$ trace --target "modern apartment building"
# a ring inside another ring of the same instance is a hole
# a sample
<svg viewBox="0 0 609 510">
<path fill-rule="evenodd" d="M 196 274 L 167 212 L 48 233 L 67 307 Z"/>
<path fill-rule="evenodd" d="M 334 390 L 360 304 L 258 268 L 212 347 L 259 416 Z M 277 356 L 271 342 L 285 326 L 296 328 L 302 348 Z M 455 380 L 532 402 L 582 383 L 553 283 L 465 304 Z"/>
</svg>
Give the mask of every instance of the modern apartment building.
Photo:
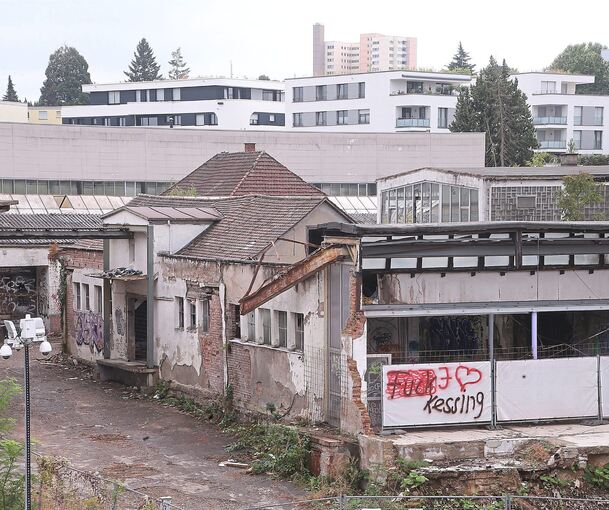
<svg viewBox="0 0 609 510">
<path fill-rule="evenodd" d="M 110 126 L 129 126 L 202 127 L 216 129 L 235 129 L 239 130 L 256 129 L 263 125 L 265 129 L 284 129 L 285 117 L 283 83 L 275 81 L 216 78 L 206 79 L 170 80 L 83 85 L 83 92 L 90 94 L 90 105 L 63 107 L 63 124 Z"/>
<path fill-rule="evenodd" d="M 540 146 L 538 150 L 559 153 L 567 151 L 572 139 L 577 152 L 583 154 L 609 153 L 609 122 L 605 118 L 609 108 L 609 95 L 576 94 L 577 85 L 594 83 L 594 76 L 553 73 L 534 72 L 516 74 L 512 78 L 517 78 L 519 87 L 526 95 L 531 109 L 537 136 Z"/>
<path fill-rule="evenodd" d="M 360 34 L 359 42 L 331 41 L 326 41 L 323 24 L 316 23 L 313 27 L 313 76 L 348 74 L 356 72 L 387 71 L 405 69 L 415 69 L 417 65 L 417 39 L 412 37 L 387 35 L 376 33 L 368 33 Z"/>
<path fill-rule="evenodd" d="M 460 74 L 405 71 L 382 72 L 290 79 L 286 80 L 286 127 L 304 131 L 349 132 L 393 132 L 416 131 L 447 132 L 455 111 L 458 87 L 469 86 L 472 77 Z"/>
</svg>

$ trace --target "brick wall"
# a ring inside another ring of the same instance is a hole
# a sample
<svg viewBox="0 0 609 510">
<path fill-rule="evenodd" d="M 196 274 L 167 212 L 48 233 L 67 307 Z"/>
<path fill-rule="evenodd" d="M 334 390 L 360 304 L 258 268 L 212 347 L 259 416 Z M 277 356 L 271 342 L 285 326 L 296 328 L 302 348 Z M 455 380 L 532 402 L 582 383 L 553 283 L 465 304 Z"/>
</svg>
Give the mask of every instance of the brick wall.
<svg viewBox="0 0 609 510">
<path fill-rule="evenodd" d="M 240 408 L 244 408 L 252 397 L 253 385 L 250 378 L 251 372 L 251 347 L 234 342 L 229 345 L 227 360 L 228 362 L 228 372 L 229 384 L 232 386 L 235 405 Z"/>
<path fill-rule="evenodd" d="M 89 268 L 97 270 L 103 270 L 103 252 L 98 250 L 88 250 L 72 248 L 65 248 L 61 250 L 61 255 L 67 269 L 84 268 Z"/>
<path fill-rule="evenodd" d="M 222 310 L 220 298 L 216 289 L 209 300 L 209 313 L 210 311 L 209 330 L 207 333 L 199 332 L 199 340 L 203 362 L 204 377 L 206 378 L 208 388 L 212 393 L 222 394 L 224 389 L 224 382 L 223 355 L 224 353 L 222 331 Z"/>
</svg>

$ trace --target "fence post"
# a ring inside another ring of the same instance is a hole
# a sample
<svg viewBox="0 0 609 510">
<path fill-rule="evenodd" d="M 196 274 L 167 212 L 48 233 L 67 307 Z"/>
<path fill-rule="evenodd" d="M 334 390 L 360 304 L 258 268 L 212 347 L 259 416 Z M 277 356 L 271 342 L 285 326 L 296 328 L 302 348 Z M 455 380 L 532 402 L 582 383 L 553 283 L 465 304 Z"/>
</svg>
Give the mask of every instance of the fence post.
<svg viewBox="0 0 609 510">
<path fill-rule="evenodd" d="M 494 430 L 497 428 L 496 395 L 496 367 L 494 343 L 494 315 L 492 312 L 488 317 L 488 345 L 491 370 L 491 429 Z"/>
<path fill-rule="evenodd" d="M 339 502 L 339 510 L 346 510 L 346 498 L 345 496 L 341 494 L 338 498 Z"/>
<path fill-rule="evenodd" d="M 168 496 L 164 496 L 166 497 L 160 497 L 161 503 L 161 505 L 160 510 L 171 510 L 172 508 L 172 497 Z"/>
<path fill-rule="evenodd" d="M 602 397 L 602 387 L 601 364 L 601 357 L 599 352 L 597 355 L 597 393 L 598 415 L 598 420 L 600 424 L 603 420 Z"/>
<path fill-rule="evenodd" d="M 510 494 L 505 496 L 504 505 L 504 509 L 507 510 L 511 510 L 512 508 L 511 502 L 512 502 Z"/>
</svg>

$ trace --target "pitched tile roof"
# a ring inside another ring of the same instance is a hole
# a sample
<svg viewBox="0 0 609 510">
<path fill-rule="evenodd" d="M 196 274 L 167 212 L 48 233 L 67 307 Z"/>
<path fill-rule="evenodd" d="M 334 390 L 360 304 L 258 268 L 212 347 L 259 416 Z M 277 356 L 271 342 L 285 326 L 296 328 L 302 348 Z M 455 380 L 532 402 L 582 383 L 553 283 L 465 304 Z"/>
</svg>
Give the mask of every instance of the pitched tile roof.
<svg viewBox="0 0 609 510">
<path fill-rule="evenodd" d="M 217 154 L 163 193 L 163 195 L 171 195 L 177 192 L 187 192 L 193 188 L 197 196 L 210 197 L 218 197 L 239 196 L 253 194 L 281 196 L 324 196 L 323 192 L 306 182 L 267 153 L 263 151 L 230 153 L 224 152 Z"/>
<path fill-rule="evenodd" d="M 211 226 L 178 252 L 177 254 L 195 258 L 250 260 L 257 259 L 261 251 L 288 231 L 322 203 L 326 203 L 338 211 L 342 212 L 324 196 L 304 197 L 286 197 L 253 195 L 215 199 L 140 195 L 131 201 L 130 206 L 167 207 L 212 207 L 222 214 L 222 219 Z"/>
<path fill-rule="evenodd" d="M 6 213 L 0 215 L 0 230 L 5 229 L 16 230 L 32 230 L 57 229 L 70 230 L 82 228 L 93 229 L 102 227 L 101 215 L 81 214 L 18 214 Z M 0 240 L 0 245 L 4 246 L 25 245 L 45 246 L 54 243 L 76 247 L 80 242 L 95 241 L 95 240 L 50 239 L 38 239 L 17 238 L 13 239 L 4 239 Z"/>
</svg>

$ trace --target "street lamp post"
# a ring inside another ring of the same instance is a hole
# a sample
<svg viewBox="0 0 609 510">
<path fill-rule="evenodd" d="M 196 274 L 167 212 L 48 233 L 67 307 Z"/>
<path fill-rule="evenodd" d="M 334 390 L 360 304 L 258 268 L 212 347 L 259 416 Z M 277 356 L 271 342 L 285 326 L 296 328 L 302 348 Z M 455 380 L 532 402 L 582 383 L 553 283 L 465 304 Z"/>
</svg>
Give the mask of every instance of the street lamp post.
<svg viewBox="0 0 609 510">
<path fill-rule="evenodd" d="M 25 416 L 25 461 L 26 465 L 25 486 L 25 510 L 31 510 L 31 442 L 30 419 L 30 381 L 29 358 L 29 349 L 35 343 L 40 343 L 40 353 L 47 357 L 51 352 L 52 348 L 46 337 L 46 333 L 43 322 L 41 318 L 31 318 L 28 313 L 25 318 L 20 321 L 20 335 L 18 335 L 15 327 L 12 321 L 5 320 L 5 326 L 7 331 L 8 337 L 0 349 L 0 356 L 4 359 L 9 359 L 12 355 L 13 348 L 17 351 L 24 349 L 24 372 Z"/>
</svg>

